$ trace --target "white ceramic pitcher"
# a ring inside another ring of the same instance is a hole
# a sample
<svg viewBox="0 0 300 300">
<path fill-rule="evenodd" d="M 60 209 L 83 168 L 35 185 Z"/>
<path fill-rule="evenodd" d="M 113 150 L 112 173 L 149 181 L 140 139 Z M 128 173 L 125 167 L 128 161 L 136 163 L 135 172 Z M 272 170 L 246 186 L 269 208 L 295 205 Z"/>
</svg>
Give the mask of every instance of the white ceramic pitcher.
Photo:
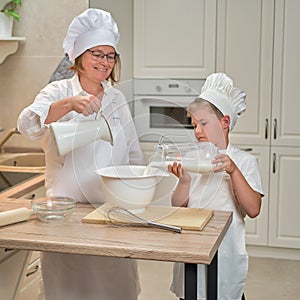
<svg viewBox="0 0 300 300">
<path fill-rule="evenodd" d="M 100 117 L 95 120 L 90 120 L 77 122 L 73 121 L 63 122 L 55 122 L 50 124 L 50 131 L 55 141 L 57 149 L 59 155 L 63 156 L 75 149 L 89 144 L 99 139 L 107 141 L 113 145 L 113 138 L 112 134 L 111 129 L 107 121 L 102 114 Z"/>
</svg>

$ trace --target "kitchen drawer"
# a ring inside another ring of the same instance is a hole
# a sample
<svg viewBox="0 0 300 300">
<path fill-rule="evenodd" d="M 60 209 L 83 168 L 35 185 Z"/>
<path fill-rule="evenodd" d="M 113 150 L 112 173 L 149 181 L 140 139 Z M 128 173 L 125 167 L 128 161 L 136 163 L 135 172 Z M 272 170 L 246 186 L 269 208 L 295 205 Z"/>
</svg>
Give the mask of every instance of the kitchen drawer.
<svg viewBox="0 0 300 300">
<path fill-rule="evenodd" d="M 39 258 L 29 265 L 25 273 L 24 272 L 23 280 L 20 285 L 18 289 L 17 296 L 16 294 L 15 300 L 38 300 L 39 295 L 39 291 L 41 276 L 40 266 L 40 262 Z"/>
<path fill-rule="evenodd" d="M 40 272 L 40 259 L 38 258 L 28 265 L 27 269 L 24 273 L 22 281 L 20 285 L 20 292 L 25 287 L 34 279 L 36 279 L 36 277 L 40 277 L 41 273 Z"/>
<path fill-rule="evenodd" d="M 6 259 L 10 256 L 15 254 L 17 251 L 16 249 L 4 248 L 0 248 L 0 262 Z"/>
<path fill-rule="evenodd" d="M 16 292 L 17 286 L 22 274 L 26 261 L 28 257 L 28 251 L 17 251 L 12 255 L 7 256 L 0 264 L 0 299 L 11 300 Z"/>
</svg>

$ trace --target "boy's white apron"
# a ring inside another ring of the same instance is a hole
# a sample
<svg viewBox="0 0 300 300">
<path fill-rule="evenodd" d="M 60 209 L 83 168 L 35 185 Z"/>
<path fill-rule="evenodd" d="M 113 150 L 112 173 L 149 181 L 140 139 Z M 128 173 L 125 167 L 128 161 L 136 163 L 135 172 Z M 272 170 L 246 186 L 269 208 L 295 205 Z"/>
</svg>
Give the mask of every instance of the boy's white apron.
<svg viewBox="0 0 300 300">
<path fill-rule="evenodd" d="M 235 204 L 229 175 L 224 173 L 217 173 L 209 175 L 193 176 L 190 195 L 189 207 L 199 207 L 212 209 L 233 211 L 233 220 L 227 233 L 219 248 L 218 255 L 218 299 L 236 300 L 240 300 L 242 296 L 248 269 L 248 257 L 245 246 L 245 227 L 243 218 L 239 208 Z M 173 272 L 173 281 L 170 289 L 179 297 L 184 298 L 184 265 L 175 262 Z M 206 299 L 206 266 L 202 265 L 198 265 L 198 299 Z"/>
<path fill-rule="evenodd" d="M 84 299 L 91 300 L 107 299 L 111 300 L 130 299 L 136 299 L 139 292 L 139 286 L 136 262 L 133 260 L 84 255 L 43 252 L 41 256 L 43 270 L 42 270 L 46 300 L 80 300 Z M 53 195 L 59 195 L 72 197 L 79 202 L 103 203 L 103 198 L 100 186 L 100 180 L 95 172 L 99 168 L 107 166 L 122 164 L 128 164 L 129 160 L 126 141 L 123 129 L 118 120 L 118 116 L 114 115 L 115 125 L 112 129 L 114 140 L 114 148 L 107 142 L 100 141 L 76 150 L 65 158 L 64 165 L 49 191 L 48 196 Z M 101 151 L 95 148 L 101 148 Z"/>
</svg>

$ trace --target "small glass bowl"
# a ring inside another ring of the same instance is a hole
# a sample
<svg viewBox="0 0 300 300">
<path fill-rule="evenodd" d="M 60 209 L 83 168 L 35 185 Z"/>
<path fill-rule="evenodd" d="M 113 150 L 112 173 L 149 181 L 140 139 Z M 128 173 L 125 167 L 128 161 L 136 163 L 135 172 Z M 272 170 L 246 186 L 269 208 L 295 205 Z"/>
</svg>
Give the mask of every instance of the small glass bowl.
<svg viewBox="0 0 300 300">
<path fill-rule="evenodd" d="M 45 198 L 39 198 L 31 200 L 31 205 L 38 219 L 43 222 L 60 222 L 64 221 L 67 217 L 71 215 L 76 206 L 76 200 L 66 197 L 47 197 Z"/>
</svg>

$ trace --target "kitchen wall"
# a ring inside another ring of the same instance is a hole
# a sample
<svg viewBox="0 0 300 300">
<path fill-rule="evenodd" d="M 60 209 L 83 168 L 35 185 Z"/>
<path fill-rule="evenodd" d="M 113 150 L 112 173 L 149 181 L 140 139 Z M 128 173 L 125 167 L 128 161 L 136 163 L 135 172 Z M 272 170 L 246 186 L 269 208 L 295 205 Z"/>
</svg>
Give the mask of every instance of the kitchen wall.
<svg viewBox="0 0 300 300">
<path fill-rule="evenodd" d="M 75 15 L 77 15 L 89 7 L 89 0 L 74 1 L 64 0 L 41 1 L 31 0 L 24 0 L 23 5 L 20 10 L 20 22 L 15 22 L 14 27 L 13 36 L 19 36 L 27 38 L 24 42 L 20 42 L 19 47 L 16 53 L 7 57 L 5 61 L 0 65 L 0 128 L 10 129 L 16 127 L 17 118 L 22 109 L 31 103 L 36 95 L 48 82 L 50 77 L 58 65 L 64 54 L 62 47 L 62 42 L 69 24 Z M 39 147 L 39 143 L 30 141 L 26 138 L 15 134 L 5 145 L 16 145 L 24 147 Z"/>
<path fill-rule="evenodd" d="M 133 0 L 90 0 L 90 7 L 101 9 L 105 10 L 110 12 L 115 20 L 117 22 L 120 34 L 120 39 L 118 47 L 118 52 L 120 53 L 122 65 L 121 70 L 121 80 L 117 87 L 119 89 L 124 93 L 131 107 L 132 102 L 132 98 L 133 92 L 132 93 L 133 63 Z"/>
<path fill-rule="evenodd" d="M 122 67 L 121 82 L 133 79 L 133 0 L 113 0 L 115 1 L 107 0 L 90 0 L 90 7 L 102 9 L 110 12 L 115 20 L 117 22 L 120 34 L 120 39 L 118 47 L 118 51 L 121 55 L 122 63 Z"/>
</svg>

